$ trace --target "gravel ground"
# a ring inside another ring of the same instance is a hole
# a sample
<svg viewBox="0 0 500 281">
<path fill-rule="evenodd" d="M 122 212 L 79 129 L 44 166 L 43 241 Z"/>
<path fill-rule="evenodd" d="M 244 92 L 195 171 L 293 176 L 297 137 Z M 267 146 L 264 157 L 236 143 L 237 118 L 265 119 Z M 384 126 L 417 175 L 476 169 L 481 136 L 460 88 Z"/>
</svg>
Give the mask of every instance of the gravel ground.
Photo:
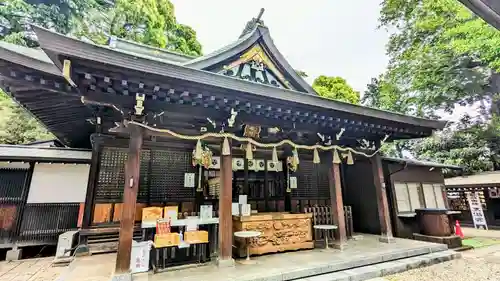
<svg viewBox="0 0 500 281">
<path fill-rule="evenodd" d="M 459 259 L 413 270 L 394 275 L 384 277 L 382 280 L 399 281 L 488 281 L 500 281 L 500 245 L 496 245 L 488 247 L 462 252 L 462 259 Z"/>
</svg>

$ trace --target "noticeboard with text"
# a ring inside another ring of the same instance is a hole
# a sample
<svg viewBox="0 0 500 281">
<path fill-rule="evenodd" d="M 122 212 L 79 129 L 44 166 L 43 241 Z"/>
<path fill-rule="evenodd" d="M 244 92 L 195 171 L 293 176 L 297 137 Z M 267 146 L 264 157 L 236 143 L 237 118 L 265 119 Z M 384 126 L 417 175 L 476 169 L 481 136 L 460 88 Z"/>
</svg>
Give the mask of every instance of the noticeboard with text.
<svg viewBox="0 0 500 281">
<path fill-rule="evenodd" d="M 467 197 L 475 229 L 481 227 L 487 229 L 488 229 L 481 202 L 479 197 L 479 193 L 477 192 L 470 192 Z"/>
</svg>

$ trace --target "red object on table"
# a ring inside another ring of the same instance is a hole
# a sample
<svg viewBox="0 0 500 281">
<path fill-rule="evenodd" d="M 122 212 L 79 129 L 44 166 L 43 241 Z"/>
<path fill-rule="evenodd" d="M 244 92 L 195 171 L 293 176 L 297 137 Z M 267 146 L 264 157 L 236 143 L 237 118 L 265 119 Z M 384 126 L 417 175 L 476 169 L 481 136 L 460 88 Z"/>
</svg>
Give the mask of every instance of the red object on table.
<svg viewBox="0 0 500 281">
<path fill-rule="evenodd" d="M 171 232 L 171 227 L 170 220 L 166 222 L 159 222 L 158 220 L 156 227 L 156 234 L 159 235 L 166 234 Z"/>
<path fill-rule="evenodd" d="M 455 234 L 463 239 L 464 237 L 464 235 L 461 229 L 461 228 L 460 224 L 458 220 L 456 220 L 455 227 Z"/>
</svg>

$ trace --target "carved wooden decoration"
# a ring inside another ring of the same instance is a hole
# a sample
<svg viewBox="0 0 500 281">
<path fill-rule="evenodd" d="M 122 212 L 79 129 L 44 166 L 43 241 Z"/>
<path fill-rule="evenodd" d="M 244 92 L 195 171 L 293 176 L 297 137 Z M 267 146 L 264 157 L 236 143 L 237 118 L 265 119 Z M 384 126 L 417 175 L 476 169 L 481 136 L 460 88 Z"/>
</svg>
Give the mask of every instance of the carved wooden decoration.
<svg viewBox="0 0 500 281">
<path fill-rule="evenodd" d="M 306 249 L 312 249 L 314 245 L 312 238 L 312 226 L 311 222 L 312 214 L 267 213 L 257 215 L 238 217 L 240 216 L 233 216 L 233 231 L 258 231 L 262 233 L 259 238 L 250 239 L 250 254 L 257 255 L 293 250 Z M 246 255 L 245 241 L 235 237 L 236 255 L 242 257 Z"/>
</svg>

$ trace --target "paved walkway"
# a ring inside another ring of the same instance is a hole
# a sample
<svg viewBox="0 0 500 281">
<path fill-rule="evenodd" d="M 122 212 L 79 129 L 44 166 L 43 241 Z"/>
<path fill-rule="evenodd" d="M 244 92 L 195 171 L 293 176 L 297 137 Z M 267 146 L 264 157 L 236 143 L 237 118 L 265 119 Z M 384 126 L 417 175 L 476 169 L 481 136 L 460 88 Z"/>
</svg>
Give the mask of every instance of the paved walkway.
<svg viewBox="0 0 500 281">
<path fill-rule="evenodd" d="M 428 251 L 430 247 L 436 247 L 440 245 L 424 242 L 404 239 L 396 239 L 396 243 L 386 244 L 378 242 L 378 236 L 363 234 L 363 239 L 356 241 L 350 241 L 348 246 L 343 252 L 333 249 L 326 251 L 322 249 L 286 253 L 274 255 L 266 255 L 254 258 L 256 265 L 242 265 L 238 263 L 234 268 L 218 268 L 212 264 L 201 267 L 156 274 L 138 274 L 133 276 L 135 281 L 205 281 L 252 280 L 257 277 L 281 276 L 286 274 L 290 278 L 302 277 L 303 271 L 320 270 L 345 267 L 353 263 L 361 265 L 360 261 L 370 263 L 396 256 L 400 256 L 402 252 L 409 251 L 413 252 Z M 52 259 L 26 260 L 18 262 L 0 263 L 0 281 L 109 281 L 114 265 L 116 254 L 104 254 L 78 258 L 67 267 L 50 267 Z"/>
<path fill-rule="evenodd" d="M 462 227 L 462 231 L 463 231 L 465 237 L 479 237 L 492 238 L 496 238 L 500 239 L 500 230 L 489 230 L 470 228 Z"/>
<path fill-rule="evenodd" d="M 108 254 L 89 257 L 78 258 L 78 263 L 74 263 L 68 267 L 52 267 L 51 265 L 53 258 L 32 259 L 14 262 L 0 262 L 0 281 L 107 281 L 111 275 L 113 262 L 115 258 L 115 254 Z M 379 280 L 403 281 L 450 280 L 456 281 L 465 280 L 473 280 L 477 281 L 486 280 L 497 280 L 491 278 L 500 276 L 500 245 L 468 251 L 463 253 L 463 259 L 444 263 L 421 269 L 414 270 L 388 277 Z M 477 237 L 500 238 L 500 231 L 490 230 L 488 231 L 471 228 L 463 228 L 464 234 L 469 237 Z M 155 280 L 164 278 L 170 280 L 168 274 L 155 274 Z M 139 279 L 150 279 L 148 274 L 135 276 Z M 404 240 L 411 244 L 411 240 Z M 267 259 L 273 258 L 272 254 Z"/>
<path fill-rule="evenodd" d="M 11 262 L 0 262 L 0 281 L 53 281 L 57 280 L 58 276 L 64 271 L 65 267 L 52 267 L 51 264 L 54 258 L 43 258 L 39 259 L 33 259 Z"/>
<path fill-rule="evenodd" d="M 422 268 L 416 269 L 393 275 L 369 280 L 370 281 L 433 281 L 437 280 L 444 281 L 495 281 L 500 280 L 500 245 L 496 245 L 488 247 L 462 252 L 462 259 L 459 259 Z"/>
</svg>

